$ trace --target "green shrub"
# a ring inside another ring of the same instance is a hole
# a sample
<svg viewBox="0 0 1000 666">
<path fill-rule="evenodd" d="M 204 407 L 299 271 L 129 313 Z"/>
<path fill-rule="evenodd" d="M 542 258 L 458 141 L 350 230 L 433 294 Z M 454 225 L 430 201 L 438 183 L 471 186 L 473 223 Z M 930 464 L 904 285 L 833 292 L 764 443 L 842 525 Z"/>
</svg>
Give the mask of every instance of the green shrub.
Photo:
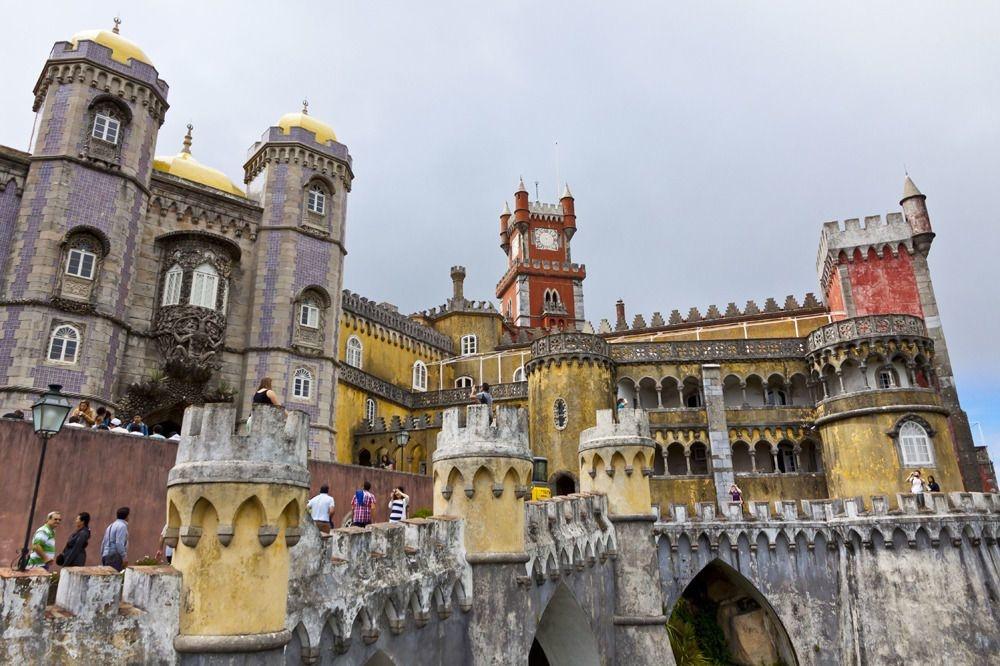
<svg viewBox="0 0 1000 666">
<path fill-rule="evenodd" d="M 421 508 L 412 512 L 410 517 L 415 518 L 428 518 L 433 516 L 433 510 L 426 508 Z"/>
</svg>

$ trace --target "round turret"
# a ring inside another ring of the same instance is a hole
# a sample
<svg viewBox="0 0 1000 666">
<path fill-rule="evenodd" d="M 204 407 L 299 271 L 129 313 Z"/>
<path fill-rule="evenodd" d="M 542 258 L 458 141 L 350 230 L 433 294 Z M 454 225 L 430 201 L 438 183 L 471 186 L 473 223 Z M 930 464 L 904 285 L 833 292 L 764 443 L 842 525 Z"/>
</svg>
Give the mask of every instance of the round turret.
<svg viewBox="0 0 1000 666">
<path fill-rule="evenodd" d="M 651 513 L 651 498 L 649 478 L 651 473 L 656 444 L 650 435 L 648 416 L 643 409 L 617 409 L 617 423 L 611 410 L 599 410 L 596 414 L 597 425 L 582 432 L 580 436 L 579 452 L 580 460 L 580 489 L 584 492 L 599 492 L 607 495 L 610 513 L 617 516 L 646 515 Z"/>
<path fill-rule="evenodd" d="M 500 216 L 500 245 L 504 252 L 508 252 L 510 247 L 508 226 L 512 214 L 505 200 Z"/>
<path fill-rule="evenodd" d="M 564 188 L 563 194 L 560 199 L 563 215 L 564 232 L 568 240 L 571 240 L 576 231 L 576 226 L 575 203 L 567 182 Z"/>
<path fill-rule="evenodd" d="M 308 114 L 308 101 L 303 100 L 303 109 L 299 112 L 287 113 L 278 120 L 277 125 L 284 134 L 290 134 L 292 128 L 301 128 L 313 133 L 317 142 L 323 145 L 329 141 L 338 142 L 337 137 L 332 127 Z"/>
<path fill-rule="evenodd" d="M 919 250 L 924 246 L 929 247 L 930 243 L 934 236 L 926 204 L 926 196 L 922 194 L 908 175 L 904 179 L 903 197 L 900 201 L 904 216 L 913 231 L 915 242 Z"/>
</svg>

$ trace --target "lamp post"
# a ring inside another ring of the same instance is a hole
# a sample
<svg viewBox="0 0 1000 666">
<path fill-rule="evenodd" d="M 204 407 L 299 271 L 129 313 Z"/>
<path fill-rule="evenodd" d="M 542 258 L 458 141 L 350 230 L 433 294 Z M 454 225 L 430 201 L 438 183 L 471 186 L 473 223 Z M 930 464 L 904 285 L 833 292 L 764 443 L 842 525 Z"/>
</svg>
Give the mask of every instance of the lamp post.
<svg viewBox="0 0 1000 666">
<path fill-rule="evenodd" d="M 60 431 L 71 408 L 70 402 L 61 392 L 61 385 L 50 384 L 47 392 L 43 393 L 37 402 L 32 405 L 32 415 L 34 432 L 42 439 L 42 445 L 31 502 L 31 507 L 23 546 L 17 568 L 20 572 L 27 568 L 27 564 L 30 554 L 30 546 L 34 516 L 42 471 L 45 457 L 48 439 Z"/>
<path fill-rule="evenodd" d="M 402 453 L 410 438 L 409 432 L 403 427 L 395 436 L 395 442 L 399 453 L 398 458 L 399 456 L 398 470 L 402 472 L 403 462 L 403 457 Z"/>
</svg>

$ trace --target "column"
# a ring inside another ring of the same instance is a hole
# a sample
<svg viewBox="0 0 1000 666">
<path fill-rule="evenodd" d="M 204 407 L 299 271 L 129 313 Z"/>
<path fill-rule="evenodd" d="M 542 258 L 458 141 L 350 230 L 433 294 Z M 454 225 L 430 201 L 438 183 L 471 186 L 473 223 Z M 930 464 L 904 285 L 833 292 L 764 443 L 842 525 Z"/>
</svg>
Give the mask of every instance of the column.
<svg viewBox="0 0 1000 666">
<path fill-rule="evenodd" d="M 657 397 L 657 408 L 663 408 L 662 393 L 662 385 L 657 385 L 655 389 Z"/>
<path fill-rule="evenodd" d="M 727 491 L 735 480 L 732 462 L 732 453 L 729 441 L 724 402 L 720 364 L 704 364 L 702 368 L 702 380 L 708 425 L 711 468 L 718 504 L 723 505 L 731 499 Z"/>
</svg>

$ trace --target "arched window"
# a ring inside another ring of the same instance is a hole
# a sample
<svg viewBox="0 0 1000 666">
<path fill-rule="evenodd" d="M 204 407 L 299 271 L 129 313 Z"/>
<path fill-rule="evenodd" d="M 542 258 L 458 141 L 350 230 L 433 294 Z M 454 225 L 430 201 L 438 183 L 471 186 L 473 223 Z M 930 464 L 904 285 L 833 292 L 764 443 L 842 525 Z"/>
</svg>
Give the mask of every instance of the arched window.
<svg viewBox="0 0 1000 666">
<path fill-rule="evenodd" d="M 877 374 L 877 385 L 879 389 L 888 389 L 897 387 L 899 384 L 898 377 L 894 369 L 890 366 L 887 366 L 880 369 Z"/>
<path fill-rule="evenodd" d="M 75 327 L 68 325 L 60 325 L 55 328 L 50 339 L 48 355 L 48 360 L 63 363 L 71 364 L 76 363 L 80 336 L 79 332 Z"/>
<path fill-rule="evenodd" d="M 413 364 L 412 379 L 412 387 L 414 390 L 425 391 L 427 390 L 427 368 L 426 364 L 418 360 Z"/>
<path fill-rule="evenodd" d="M 293 377 L 293 387 L 292 394 L 294 398 L 305 400 L 311 399 L 312 393 L 313 375 L 307 368 L 299 368 L 295 370 Z"/>
<path fill-rule="evenodd" d="M 686 396 L 685 401 L 687 408 L 698 408 L 702 407 L 702 401 L 700 392 L 696 388 L 694 392 Z"/>
<path fill-rule="evenodd" d="M 363 365 L 363 346 L 360 340 L 356 336 L 352 336 L 347 340 L 346 351 L 346 363 L 351 366 L 361 369 Z"/>
<path fill-rule="evenodd" d="M 695 442 L 690 446 L 690 466 L 692 474 L 709 474 L 708 464 L 707 448 L 703 443 Z"/>
<path fill-rule="evenodd" d="M 920 424 L 913 421 L 907 421 L 899 428 L 899 441 L 904 466 L 933 465 L 933 459 L 930 439 L 927 432 Z"/>
<path fill-rule="evenodd" d="M 784 390 L 767 387 L 765 390 L 765 401 L 768 406 L 784 406 L 788 404 L 786 395 Z"/>
<path fill-rule="evenodd" d="M 461 339 L 461 355 L 467 355 L 476 354 L 478 351 L 478 340 L 476 334 L 466 334 Z"/>
<path fill-rule="evenodd" d="M 783 441 L 778 444 L 778 457 L 777 455 L 778 471 L 784 473 L 793 473 L 797 471 L 796 459 L 793 444 L 787 441 Z"/>
<path fill-rule="evenodd" d="M 120 131 L 120 122 L 109 113 L 102 111 L 95 114 L 92 132 L 93 137 L 111 144 L 117 144 Z"/>
<path fill-rule="evenodd" d="M 375 400 L 371 398 L 367 398 L 365 405 L 365 419 L 369 426 L 374 425 L 374 422 L 377 415 L 377 404 Z"/>
<path fill-rule="evenodd" d="M 326 194 L 323 188 L 319 184 L 314 184 L 309 188 L 307 202 L 307 209 L 311 212 L 321 215 L 324 215 L 326 211 Z"/>
<path fill-rule="evenodd" d="M 524 367 L 520 366 L 514 371 L 512 379 L 513 382 L 521 382 L 525 381 L 525 374 Z"/>
<path fill-rule="evenodd" d="M 565 400 L 561 398 L 557 398 L 554 403 L 553 408 L 554 424 L 557 430 L 562 430 L 567 426 L 568 420 L 568 409 Z"/>
<path fill-rule="evenodd" d="M 67 254 L 66 274 L 88 280 L 94 279 L 94 270 L 97 260 L 97 255 L 84 249 L 72 248 Z"/>
<path fill-rule="evenodd" d="M 455 388 L 472 388 L 474 384 L 473 378 L 469 376 L 463 376 L 455 379 Z"/>
<path fill-rule="evenodd" d="M 180 300 L 183 271 L 179 265 L 173 265 L 166 273 L 164 279 L 161 302 L 161 306 L 171 306 L 179 304 Z"/>
<path fill-rule="evenodd" d="M 193 273 L 191 292 L 189 299 L 191 305 L 215 310 L 217 300 L 219 279 L 217 271 L 211 264 L 206 263 L 196 267 Z"/>
<path fill-rule="evenodd" d="M 316 302 L 310 299 L 303 301 L 300 305 L 299 321 L 302 326 L 315 329 L 319 327 L 320 309 Z"/>
</svg>

